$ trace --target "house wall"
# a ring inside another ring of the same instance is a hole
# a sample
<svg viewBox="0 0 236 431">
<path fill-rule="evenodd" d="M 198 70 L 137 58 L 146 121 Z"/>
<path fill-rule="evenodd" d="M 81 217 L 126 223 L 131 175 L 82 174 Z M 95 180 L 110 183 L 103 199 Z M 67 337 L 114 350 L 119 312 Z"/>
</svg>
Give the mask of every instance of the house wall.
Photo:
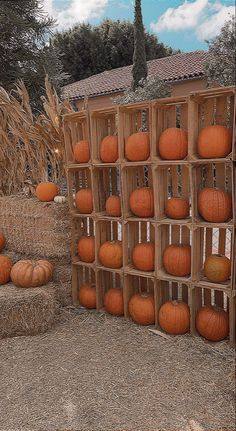
<svg viewBox="0 0 236 431">
<path fill-rule="evenodd" d="M 172 96 L 181 96 L 188 95 L 190 92 L 195 91 L 202 90 L 206 88 L 207 84 L 206 80 L 202 79 L 193 79 L 195 80 L 190 80 L 177 82 L 173 84 Z M 109 107 L 113 105 L 112 100 L 115 97 L 124 93 L 122 92 L 116 93 L 103 96 L 91 97 L 88 101 L 88 106 L 90 110 L 92 110 Z M 77 109 L 80 110 L 83 106 L 83 100 L 78 100 L 76 103 Z"/>
</svg>

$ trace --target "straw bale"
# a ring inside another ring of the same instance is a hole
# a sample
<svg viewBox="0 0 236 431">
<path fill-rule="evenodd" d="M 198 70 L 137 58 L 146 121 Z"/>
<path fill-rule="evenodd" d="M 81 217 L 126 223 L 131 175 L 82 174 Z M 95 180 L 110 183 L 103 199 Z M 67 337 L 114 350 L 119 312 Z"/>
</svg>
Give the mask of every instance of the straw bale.
<svg viewBox="0 0 236 431">
<path fill-rule="evenodd" d="M 43 258 L 63 258 L 64 263 L 69 263 L 70 259 L 70 245 L 71 241 L 70 237 L 71 233 L 69 216 L 67 204 L 46 203 L 40 202 L 34 198 L 26 198 L 22 196 L 6 196 L 0 198 L 0 227 L 5 235 L 7 240 L 7 249 L 18 253 L 30 255 L 31 257 L 40 256 Z"/>
<path fill-rule="evenodd" d="M 54 326 L 57 310 L 57 302 L 52 287 L 52 282 L 45 287 L 37 288 L 22 289 L 16 287 L 11 283 L 1 286 L 0 291 L 0 338 L 24 335 L 35 335 L 45 332 Z"/>
</svg>

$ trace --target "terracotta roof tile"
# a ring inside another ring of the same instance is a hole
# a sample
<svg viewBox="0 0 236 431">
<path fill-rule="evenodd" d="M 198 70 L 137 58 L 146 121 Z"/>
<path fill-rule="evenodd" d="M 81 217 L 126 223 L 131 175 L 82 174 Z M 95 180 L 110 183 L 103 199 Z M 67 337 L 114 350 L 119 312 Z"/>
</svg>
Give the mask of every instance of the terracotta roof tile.
<svg viewBox="0 0 236 431">
<path fill-rule="evenodd" d="M 131 75 L 132 65 L 123 67 L 103 72 L 85 79 L 63 86 L 62 93 L 63 98 L 69 98 L 70 100 L 83 98 L 85 96 L 96 96 L 114 93 L 124 90 L 130 86 L 131 82 Z M 159 76 L 159 78 L 168 81 L 173 81 L 193 78 L 198 76 L 202 76 L 204 72 L 204 67 L 209 55 L 207 51 L 195 51 L 188 53 L 182 53 L 167 57 L 148 61 L 148 70 L 149 76 Z"/>
</svg>

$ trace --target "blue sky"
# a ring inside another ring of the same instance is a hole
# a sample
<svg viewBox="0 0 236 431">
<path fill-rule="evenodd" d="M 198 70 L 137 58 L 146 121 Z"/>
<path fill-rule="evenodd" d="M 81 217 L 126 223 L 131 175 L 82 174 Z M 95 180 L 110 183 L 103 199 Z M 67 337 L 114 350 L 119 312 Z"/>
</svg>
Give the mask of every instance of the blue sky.
<svg viewBox="0 0 236 431">
<path fill-rule="evenodd" d="M 210 39 L 218 34 L 225 20 L 233 13 L 235 8 L 234 1 L 228 0 L 142 0 L 142 10 L 145 27 L 157 35 L 161 41 L 174 48 L 179 48 L 185 52 L 201 49 L 207 49 L 206 39 Z M 92 24 L 98 24 L 104 18 L 133 20 L 133 0 L 43 0 L 45 10 L 57 19 L 59 29 L 65 29 L 70 27 L 77 22 L 88 22 Z"/>
</svg>

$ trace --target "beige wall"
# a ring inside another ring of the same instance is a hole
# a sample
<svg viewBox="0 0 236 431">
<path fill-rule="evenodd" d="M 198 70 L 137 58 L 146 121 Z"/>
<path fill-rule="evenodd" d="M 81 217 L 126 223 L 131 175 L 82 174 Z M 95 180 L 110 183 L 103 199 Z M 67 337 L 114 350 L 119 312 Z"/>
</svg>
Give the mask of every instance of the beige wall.
<svg viewBox="0 0 236 431">
<path fill-rule="evenodd" d="M 202 90 L 206 88 L 206 80 L 202 79 L 193 79 L 195 80 L 190 80 L 178 82 L 173 84 L 173 88 L 172 95 L 175 96 L 183 96 L 188 94 L 193 91 Z M 109 107 L 113 105 L 112 100 L 115 97 L 124 93 L 116 93 L 112 95 L 110 93 L 109 95 L 93 97 L 89 98 L 88 102 L 88 106 L 90 110 L 92 110 Z M 76 103 L 77 108 L 80 109 L 83 107 L 83 100 L 78 100 Z"/>
</svg>

